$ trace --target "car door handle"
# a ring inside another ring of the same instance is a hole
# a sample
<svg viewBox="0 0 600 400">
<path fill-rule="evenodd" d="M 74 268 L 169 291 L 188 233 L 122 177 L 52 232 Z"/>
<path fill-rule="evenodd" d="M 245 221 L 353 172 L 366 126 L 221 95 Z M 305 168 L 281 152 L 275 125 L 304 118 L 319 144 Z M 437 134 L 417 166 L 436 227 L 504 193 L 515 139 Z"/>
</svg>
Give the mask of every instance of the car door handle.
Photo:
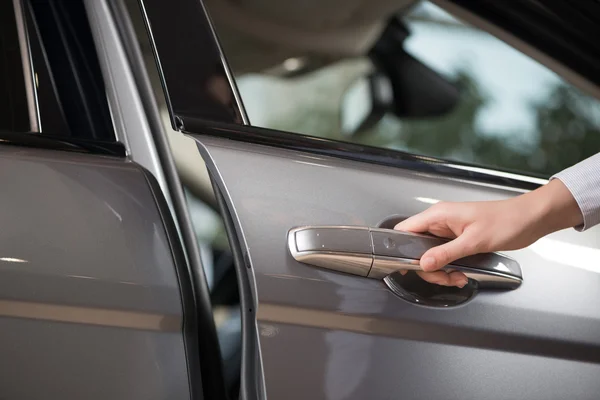
<svg viewBox="0 0 600 400">
<path fill-rule="evenodd" d="M 300 262 L 328 269 L 369 278 L 382 279 L 397 271 L 404 270 L 420 270 L 419 261 L 422 255 L 429 249 L 447 242 L 447 239 L 426 235 L 393 230 L 355 226 L 304 226 L 291 229 L 288 234 L 288 247 L 293 258 Z M 483 253 L 462 258 L 445 267 L 444 270 L 457 270 L 462 272 L 470 279 L 477 282 L 479 289 L 516 289 L 522 282 L 522 271 L 517 261 L 500 253 Z"/>
</svg>

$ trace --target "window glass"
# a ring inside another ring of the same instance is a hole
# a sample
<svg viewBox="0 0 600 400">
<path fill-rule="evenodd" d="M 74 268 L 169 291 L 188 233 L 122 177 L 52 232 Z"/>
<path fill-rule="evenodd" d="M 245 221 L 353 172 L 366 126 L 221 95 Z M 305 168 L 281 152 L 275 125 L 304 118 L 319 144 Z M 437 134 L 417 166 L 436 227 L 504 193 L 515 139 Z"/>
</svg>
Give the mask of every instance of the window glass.
<svg viewBox="0 0 600 400">
<path fill-rule="evenodd" d="M 367 56 L 338 59 L 322 67 L 307 68 L 307 72 L 301 73 L 305 55 L 301 52 L 279 64 L 266 66 L 258 60 L 252 63 L 261 67 L 250 68 L 244 58 L 267 58 L 266 51 L 246 54 L 235 48 L 236 35 L 245 36 L 229 28 L 217 18 L 216 23 L 226 54 L 230 60 L 244 104 L 252 125 L 365 144 L 482 165 L 488 167 L 546 177 L 600 151 L 600 107 L 598 101 L 576 89 L 546 67 L 489 34 L 460 21 L 432 3 L 424 1 L 398 14 L 410 33 L 402 45 L 398 46 L 398 55 L 404 49 L 407 61 L 414 58 L 458 90 L 458 96 L 452 107 L 441 112 L 443 93 L 440 85 L 436 93 L 431 75 L 406 72 L 390 105 L 381 92 L 374 100 L 365 94 L 378 85 L 364 83 L 380 81 L 365 77 L 375 70 L 373 60 Z M 376 120 L 349 135 L 343 124 L 359 126 L 367 114 Z M 296 73 L 280 74 L 282 69 L 292 72 L 296 69 Z"/>
<path fill-rule="evenodd" d="M 48 0 L 13 0 L 0 3 L 0 129 L 16 132 L 28 132 L 107 141 L 115 140 L 101 72 L 91 32 L 82 0 L 63 2 L 56 2 Z"/>
<path fill-rule="evenodd" d="M 28 94 L 26 90 L 22 55 L 20 38 L 15 11 L 12 1 L 1 1 L 0 6 L 0 109 L 0 129 L 12 131 L 27 131 L 31 130 L 31 124 L 28 104 L 31 100 L 32 91 Z"/>
<path fill-rule="evenodd" d="M 33 76 L 39 107 L 40 131 L 46 133 L 68 135 L 69 129 L 63 109 L 59 99 L 55 81 L 49 69 L 49 63 L 45 49 L 41 41 L 41 36 L 37 23 L 30 8 L 26 14 L 26 19 L 30 44 L 31 58 L 33 66 Z"/>
</svg>

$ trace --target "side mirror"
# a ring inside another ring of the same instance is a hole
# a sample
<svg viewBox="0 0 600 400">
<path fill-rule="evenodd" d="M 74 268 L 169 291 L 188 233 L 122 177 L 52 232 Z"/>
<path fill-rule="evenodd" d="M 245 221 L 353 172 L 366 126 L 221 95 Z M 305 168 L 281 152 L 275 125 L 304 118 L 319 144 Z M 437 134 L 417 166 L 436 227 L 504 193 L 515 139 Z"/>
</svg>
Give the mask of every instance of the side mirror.
<svg viewBox="0 0 600 400">
<path fill-rule="evenodd" d="M 393 89 L 390 80 L 384 75 L 378 72 L 374 72 L 368 75 L 361 76 L 353 82 L 351 84 L 344 93 L 341 101 L 340 120 L 341 131 L 342 135 L 352 137 L 368 130 L 377 124 L 392 107 L 393 103 Z"/>
</svg>

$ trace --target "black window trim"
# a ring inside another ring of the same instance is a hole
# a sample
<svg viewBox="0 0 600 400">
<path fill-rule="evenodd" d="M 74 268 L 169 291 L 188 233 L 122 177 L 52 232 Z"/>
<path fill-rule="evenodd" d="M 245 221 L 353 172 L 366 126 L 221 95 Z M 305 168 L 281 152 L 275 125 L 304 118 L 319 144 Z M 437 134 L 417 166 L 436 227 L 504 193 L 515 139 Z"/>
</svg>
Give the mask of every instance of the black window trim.
<svg viewBox="0 0 600 400">
<path fill-rule="evenodd" d="M 0 130 L 0 145 L 10 145 L 22 147 L 30 147 L 51 150 L 65 151 L 89 154 L 93 154 L 125 158 L 127 155 L 125 147 L 121 142 L 109 142 L 69 137 L 48 135 L 35 132 L 17 132 Z"/>
<path fill-rule="evenodd" d="M 355 161 L 409 170 L 429 174 L 435 174 L 450 178 L 518 189 L 533 190 L 548 182 L 544 177 L 527 176 L 511 171 L 490 170 L 480 166 L 448 160 L 383 148 L 333 140 L 271 129 L 210 121 L 178 115 L 182 124 L 181 131 L 185 133 L 220 137 L 243 142 L 280 148 Z"/>
</svg>

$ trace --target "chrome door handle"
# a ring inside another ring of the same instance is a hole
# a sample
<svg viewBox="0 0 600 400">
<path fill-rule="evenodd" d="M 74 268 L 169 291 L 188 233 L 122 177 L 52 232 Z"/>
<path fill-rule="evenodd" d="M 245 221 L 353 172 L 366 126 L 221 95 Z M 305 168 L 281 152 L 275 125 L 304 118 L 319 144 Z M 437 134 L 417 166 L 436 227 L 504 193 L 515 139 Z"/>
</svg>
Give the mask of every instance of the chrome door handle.
<svg viewBox="0 0 600 400">
<path fill-rule="evenodd" d="M 398 270 L 420 270 L 419 261 L 422 255 L 429 249 L 447 242 L 447 239 L 425 235 L 386 229 L 352 226 L 305 226 L 291 229 L 288 234 L 288 247 L 293 258 L 300 262 L 337 271 L 369 278 L 382 279 Z M 500 253 L 483 253 L 459 259 L 443 269 L 461 270 L 468 278 L 477 282 L 479 288 L 506 289 L 516 289 L 522 282 L 522 271 L 517 261 Z"/>
</svg>

